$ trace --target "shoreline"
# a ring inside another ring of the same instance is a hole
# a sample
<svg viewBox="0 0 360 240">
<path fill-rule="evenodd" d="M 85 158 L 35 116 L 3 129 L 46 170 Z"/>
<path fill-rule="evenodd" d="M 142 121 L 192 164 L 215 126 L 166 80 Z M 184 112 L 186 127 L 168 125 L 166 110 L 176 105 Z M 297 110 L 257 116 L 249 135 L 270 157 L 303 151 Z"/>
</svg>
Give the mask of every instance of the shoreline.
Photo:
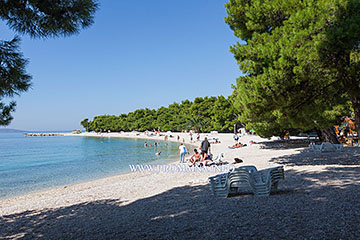
<svg viewBox="0 0 360 240">
<path fill-rule="evenodd" d="M 58 133 L 28 133 L 24 135 L 27 137 L 45 137 L 62 136 L 66 137 L 70 136 L 83 137 L 112 138 L 137 139 L 146 140 L 153 140 L 160 141 L 164 143 L 167 142 L 162 139 L 157 137 L 156 139 L 153 137 L 140 136 L 132 135 L 134 133 L 128 132 L 121 135 L 116 135 L 120 133 L 114 133 L 110 134 L 106 133 L 99 134 L 93 133 L 86 133 L 76 134 L 70 133 L 60 132 Z M 62 184 L 55 186 L 51 186 L 26 192 L 19 192 L 9 196 L 0 198 L 0 201 L 5 200 L 11 199 L 28 195 L 35 194 L 40 194 L 43 192 L 70 187 L 74 185 L 85 184 L 89 184 L 93 181 L 95 181 L 107 178 L 129 174 L 134 174 L 131 170 L 127 169 L 122 172 L 112 175 L 103 177 L 93 178 L 88 180 L 82 181 L 80 180 L 76 182 L 68 184 Z M 177 160 L 178 156 L 167 159 L 165 158 L 161 160 L 161 165 L 165 165 L 174 164 L 178 162 Z M 186 143 L 187 147 L 190 145 L 190 148 L 194 148 L 197 146 L 193 143 Z M 173 139 L 172 139 L 168 142 L 179 143 Z"/>
<path fill-rule="evenodd" d="M 170 173 L 163 173 L 141 172 L 138 171 L 134 172 L 123 173 L 91 180 L 67 185 L 63 185 L 41 189 L 18 195 L 8 197 L 0 199 L 0 215 L 3 213 L 1 208 L 4 204 L 15 201 L 22 201 L 28 198 L 40 198 L 45 195 L 63 191 L 67 189 L 78 189 L 76 190 L 87 188 L 86 186 L 102 184 L 105 182 L 113 181 L 115 179 L 124 179 L 128 180 L 132 178 L 143 177 L 150 176 L 158 174 L 162 175 L 166 175 Z M 98 134 L 93 132 L 91 133 L 82 133 L 78 134 L 68 133 L 61 133 L 66 137 L 70 136 L 77 137 L 97 137 L 110 138 L 114 137 L 119 138 L 124 138 L 139 139 L 147 141 L 152 140 L 165 142 L 162 136 L 153 136 L 149 137 L 142 132 L 138 133 L 131 132 L 117 133 L 106 133 Z M 198 148 L 205 135 L 209 139 L 215 137 L 224 140 L 224 137 L 228 137 L 226 141 L 221 143 L 221 146 L 227 142 L 232 143 L 232 134 L 228 133 L 213 134 L 209 133 L 200 133 L 200 141 L 196 141 L 190 142 L 188 133 L 183 133 L 173 132 L 174 138 L 168 138 L 168 142 L 178 143 L 182 142 L 183 137 L 185 140 L 185 144 L 189 150 L 189 148 Z M 193 181 L 187 181 L 194 183 L 207 183 L 207 178 L 216 173 L 190 173 L 196 175 L 196 179 Z M 217 150 L 218 144 L 212 144 L 212 150 L 211 150 L 215 157 L 219 153 L 224 151 Z M 167 165 L 176 164 L 180 161 L 173 159 L 169 159 L 169 161 L 163 164 Z M 186 175 L 186 173 L 177 173 L 176 175 Z M 180 135 L 180 142 L 175 138 Z M 222 148 L 221 148 L 221 150 L 227 150 Z M 189 154 L 185 157 L 188 158 Z M 253 137 L 260 138 L 255 136 Z"/>
<path fill-rule="evenodd" d="M 350 200 L 360 198 L 360 148 L 345 147 L 343 152 L 315 153 L 308 146 L 292 145 L 285 142 L 279 142 L 250 135 L 242 136 L 239 140 L 249 146 L 231 150 L 227 146 L 234 144 L 231 134 L 217 134 L 221 144 L 212 144 L 212 154 L 225 153 L 224 161 L 232 164 L 234 157 L 241 158 L 244 162 L 234 166 L 254 165 L 259 169 L 282 165 L 285 170 L 285 180 L 279 182 L 279 191 L 267 197 L 257 197 L 251 194 L 242 194 L 226 198 L 218 198 L 212 195 L 208 186 L 208 177 L 217 173 L 181 172 L 176 173 L 154 172 L 133 172 L 27 194 L 22 196 L 0 200 L 0 238 L 8 238 L 82 239 L 86 238 L 99 239 L 132 239 L 143 238 L 158 239 L 165 238 L 194 239 L 201 235 L 205 239 L 217 238 L 227 228 L 231 233 L 227 238 L 233 237 L 234 233 L 245 238 L 303 238 L 319 238 L 328 237 L 356 239 L 360 235 L 360 231 L 356 231 L 360 215 L 360 202 Z M 214 219 L 223 223 L 219 225 L 214 224 Z M 342 225 L 332 219 L 341 219 Z M 276 228 L 276 232 L 263 230 Z M 247 144 L 254 140 L 257 144 Z M 230 220 L 235 218 L 238 224 Z"/>
<path fill-rule="evenodd" d="M 166 142 L 163 138 L 163 136 L 148 136 L 143 132 L 139 132 L 139 135 L 133 132 L 113 133 L 103 133 L 99 134 L 92 132 L 91 133 L 87 132 L 78 134 L 70 133 L 61 132 L 57 133 L 48 133 L 51 135 L 41 135 L 41 133 L 37 133 L 25 134 L 26 137 L 50 137 L 54 136 L 75 137 L 87 137 L 110 138 L 138 139 L 145 140 L 153 140 L 160 141 L 164 143 Z M 28 195 L 39 194 L 41 195 L 44 192 L 71 187 L 76 185 L 85 184 L 90 184 L 94 181 L 100 180 L 113 177 L 137 173 L 130 170 L 130 172 L 124 172 L 109 176 L 86 180 L 64 185 L 53 186 L 35 190 L 28 192 L 17 193 L 13 195 L 6 197 L 0 198 L 0 202 L 26 196 Z M 179 163 L 178 159 L 177 161 L 178 155 L 177 157 L 171 158 L 167 160 L 163 159 L 161 165 L 169 165 Z M 200 142 L 191 142 L 188 140 L 185 144 L 188 150 L 196 148 L 197 146 Z M 173 138 L 168 138 L 167 142 L 177 143 L 181 143 L 175 137 Z M 174 135 L 180 135 L 184 138 L 186 134 L 184 133 L 179 133 L 175 132 Z M 205 134 L 203 135 L 207 136 L 210 134 Z M 156 165 L 154 164 L 147 164 L 150 165 Z"/>
</svg>

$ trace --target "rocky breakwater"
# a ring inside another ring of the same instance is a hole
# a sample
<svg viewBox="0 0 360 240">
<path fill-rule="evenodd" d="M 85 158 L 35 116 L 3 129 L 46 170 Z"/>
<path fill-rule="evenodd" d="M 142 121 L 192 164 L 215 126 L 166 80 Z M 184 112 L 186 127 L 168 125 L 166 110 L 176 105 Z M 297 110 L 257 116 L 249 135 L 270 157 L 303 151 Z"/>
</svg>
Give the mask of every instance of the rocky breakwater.
<svg viewBox="0 0 360 240">
<path fill-rule="evenodd" d="M 64 134 L 62 133 L 26 133 L 25 136 L 64 136 Z"/>
</svg>

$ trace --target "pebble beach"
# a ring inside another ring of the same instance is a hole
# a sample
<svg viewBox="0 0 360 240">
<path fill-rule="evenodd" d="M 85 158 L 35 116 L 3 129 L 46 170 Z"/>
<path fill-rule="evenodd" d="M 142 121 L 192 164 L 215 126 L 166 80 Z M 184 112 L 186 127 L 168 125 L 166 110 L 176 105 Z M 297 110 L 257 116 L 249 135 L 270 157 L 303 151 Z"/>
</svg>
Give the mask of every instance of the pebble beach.
<svg viewBox="0 0 360 240">
<path fill-rule="evenodd" d="M 232 134 L 201 134 L 201 140 L 206 136 L 210 139 L 219 138 L 220 144 L 211 144 L 211 150 L 214 156 L 224 152 L 224 161 L 235 166 L 253 165 L 260 169 L 284 165 L 285 173 L 285 180 L 279 182 L 279 191 L 267 197 L 259 197 L 246 193 L 224 199 L 214 197 L 209 189 L 208 177 L 217 174 L 212 172 L 134 172 L 67 186 L 34 192 L 26 195 L 0 200 L 0 239 L 180 239 L 360 239 L 360 160 L 360 149 L 355 147 L 345 147 L 343 152 L 316 153 L 311 151 L 306 143 L 292 144 L 271 139 L 263 139 L 254 135 L 241 136 L 240 141 L 248 146 L 236 149 L 228 149 L 234 142 Z M 163 136 L 148 136 L 143 133 L 83 133 L 76 136 L 139 138 L 155 140 L 164 140 Z M 199 147 L 200 142 L 196 141 L 190 142 L 189 133 L 173 133 L 174 137 L 168 141 L 177 141 L 177 136 L 189 146 Z M 234 158 L 242 159 L 242 163 L 234 164 Z"/>
</svg>

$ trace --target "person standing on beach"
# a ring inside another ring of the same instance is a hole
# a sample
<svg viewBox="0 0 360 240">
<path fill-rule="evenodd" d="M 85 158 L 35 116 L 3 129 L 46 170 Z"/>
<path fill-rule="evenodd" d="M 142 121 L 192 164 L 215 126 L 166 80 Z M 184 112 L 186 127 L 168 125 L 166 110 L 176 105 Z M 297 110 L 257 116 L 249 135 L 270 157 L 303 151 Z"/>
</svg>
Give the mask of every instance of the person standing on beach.
<svg viewBox="0 0 360 240">
<path fill-rule="evenodd" d="M 210 153 L 210 144 L 206 136 L 203 141 L 202 141 L 200 146 L 202 158 L 202 162 L 203 161 L 207 158 L 208 154 L 209 151 Z"/>
<path fill-rule="evenodd" d="M 184 163 L 185 161 L 185 155 L 187 151 L 187 150 L 183 143 L 181 143 L 179 147 L 180 161 L 180 163 Z"/>
</svg>

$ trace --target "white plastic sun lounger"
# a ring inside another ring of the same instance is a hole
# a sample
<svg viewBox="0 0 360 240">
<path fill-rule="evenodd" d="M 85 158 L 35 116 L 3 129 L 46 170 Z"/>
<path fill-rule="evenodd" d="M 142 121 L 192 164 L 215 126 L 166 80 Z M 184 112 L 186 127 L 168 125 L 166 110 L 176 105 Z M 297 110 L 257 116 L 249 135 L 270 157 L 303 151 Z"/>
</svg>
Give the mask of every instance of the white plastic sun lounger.
<svg viewBox="0 0 360 240">
<path fill-rule="evenodd" d="M 237 193 L 245 189 L 250 189 L 251 192 L 258 196 L 266 196 L 270 195 L 270 192 L 277 190 L 279 180 L 284 178 L 284 171 L 283 167 L 278 167 L 257 171 L 256 166 L 244 166 L 235 169 L 235 171 L 224 174 L 217 175 L 209 178 L 210 182 L 210 188 L 215 196 L 224 197 L 228 197 L 229 194 Z"/>
<path fill-rule="evenodd" d="M 320 145 L 310 144 L 311 149 L 315 152 L 326 152 L 339 151 L 343 151 L 343 145 L 341 144 L 332 144 L 328 142 L 324 142 Z"/>
</svg>

